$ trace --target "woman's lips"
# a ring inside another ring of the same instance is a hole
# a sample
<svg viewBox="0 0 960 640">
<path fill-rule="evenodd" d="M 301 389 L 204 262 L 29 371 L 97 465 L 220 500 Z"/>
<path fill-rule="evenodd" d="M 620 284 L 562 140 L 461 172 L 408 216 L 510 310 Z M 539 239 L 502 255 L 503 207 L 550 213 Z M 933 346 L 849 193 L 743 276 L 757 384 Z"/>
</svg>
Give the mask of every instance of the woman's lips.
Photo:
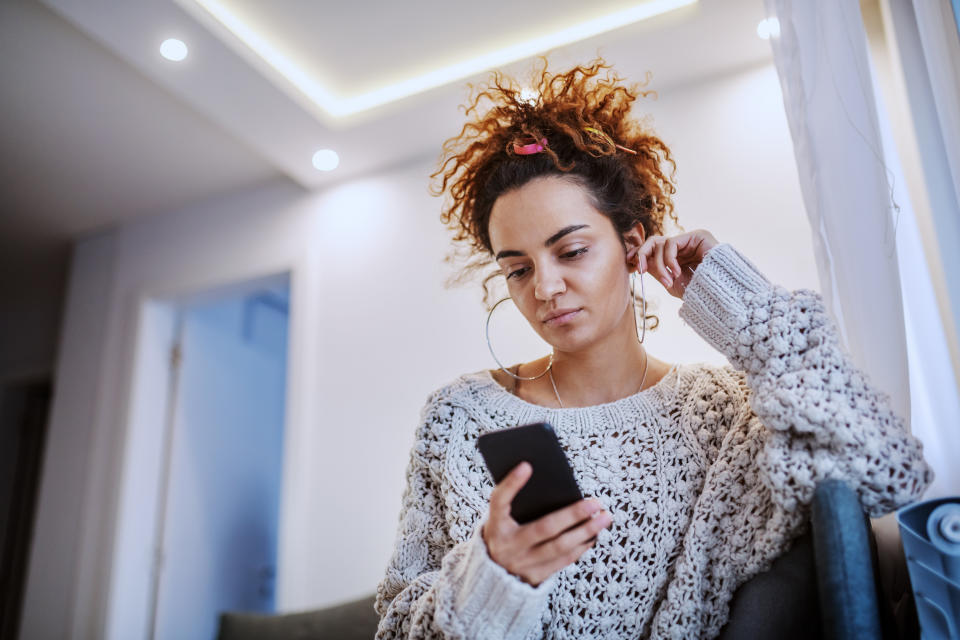
<svg viewBox="0 0 960 640">
<path fill-rule="evenodd" d="M 551 326 L 557 326 L 565 324 L 569 322 L 580 313 L 581 309 L 575 309 L 552 317 L 544 321 L 544 324 Z"/>
</svg>

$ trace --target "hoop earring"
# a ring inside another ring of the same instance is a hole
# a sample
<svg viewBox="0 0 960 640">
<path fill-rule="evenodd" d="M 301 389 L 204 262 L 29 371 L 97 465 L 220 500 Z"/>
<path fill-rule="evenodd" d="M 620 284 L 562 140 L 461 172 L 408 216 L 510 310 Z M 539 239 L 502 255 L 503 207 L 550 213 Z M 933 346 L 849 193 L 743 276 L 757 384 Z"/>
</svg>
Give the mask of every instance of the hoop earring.
<svg viewBox="0 0 960 640">
<path fill-rule="evenodd" d="M 501 299 L 494 304 L 488 313 L 485 329 L 486 339 L 490 353 L 493 358 L 498 365 L 500 369 L 509 375 L 518 380 L 530 381 L 535 380 L 545 375 L 552 369 L 554 355 L 552 351 L 546 368 L 541 374 L 531 377 L 523 377 L 515 374 L 504 366 L 497 357 L 491 344 L 489 328 L 493 312 L 501 303 L 511 299 L 509 296 Z"/>
<path fill-rule="evenodd" d="M 639 343 L 643 344 L 645 338 L 646 326 L 646 303 L 644 285 L 642 275 L 634 271 L 631 272 L 630 287 L 632 303 L 634 308 L 634 312 L 635 328 Z M 641 329 L 637 320 L 637 314 L 635 290 L 635 280 L 639 278 L 641 287 L 642 315 L 642 335 Z"/>
</svg>

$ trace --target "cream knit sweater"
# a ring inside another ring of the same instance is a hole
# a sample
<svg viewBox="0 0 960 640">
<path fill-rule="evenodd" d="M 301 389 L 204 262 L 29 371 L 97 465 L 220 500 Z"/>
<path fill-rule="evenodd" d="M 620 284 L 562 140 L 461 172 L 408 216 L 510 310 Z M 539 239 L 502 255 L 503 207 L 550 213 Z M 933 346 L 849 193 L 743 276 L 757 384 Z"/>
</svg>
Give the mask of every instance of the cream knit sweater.
<svg viewBox="0 0 960 640">
<path fill-rule="evenodd" d="M 888 401 L 844 355 L 818 293 L 807 290 L 789 291 L 771 284 L 746 258 L 727 243 L 709 250 L 685 292 L 680 316 L 734 365 L 718 367 L 703 364 L 676 366 L 655 385 L 632 396 L 594 407 L 552 409 L 530 404 L 504 390 L 486 371 L 463 376 L 429 396 L 412 450 L 394 554 L 378 589 L 376 608 L 381 617 L 377 638 L 531 639 L 536 638 L 713 638 L 727 621 L 730 597 L 739 585 L 767 567 L 803 531 L 816 482 L 838 477 L 854 488 L 867 511 L 875 517 L 918 499 L 932 478 L 919 444 L 889 407 Z M 541 420 L 553 425 L 585 496 L 599 497 L 614 519 L 582 557 L 534 589 L 490 560 L 480 533 L 493 484 L 475 443 L 480 434 Z"/>
</svg>

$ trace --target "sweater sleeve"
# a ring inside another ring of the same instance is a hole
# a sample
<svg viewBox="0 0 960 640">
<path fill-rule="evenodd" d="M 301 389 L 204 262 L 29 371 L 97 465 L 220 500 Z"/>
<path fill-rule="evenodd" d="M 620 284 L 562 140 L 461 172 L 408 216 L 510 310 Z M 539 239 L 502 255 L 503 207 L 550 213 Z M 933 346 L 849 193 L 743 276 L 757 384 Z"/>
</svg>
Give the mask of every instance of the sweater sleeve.
<svg viewBox="0 0 960 640">
<path fill-rule="evenodd" d="M 758 464 L 777 504 L 788 512 L 811 502 L 816 483 L 827 478 L 840 478 L 855 490 L 866 511 L 874 518 L 918 499 L 934 477 L 923 458 L 921 443 L 907 432 L 903 419 L 892 411 L 888 396 L 875 388 L 841 348 L 835 327 L 818 293 L 808 290 L 788 291 L 772 284 L 741 254 L 728 244 L 720 244 L 708 252 L 684 293 L 680 316 L 737 368 L 744 372 L 747 384 L 744 393 L 751 409 L 740 417 L 746 421 L 756 415 L 769 431 Z"/>
<path fill-rule="evenodd" d="M 729 602 L 737 586 L 763 570 L 789 547 L 791 540 L 805 529 L 808 507 L 818 481 L 838 477 L 856 491 L 863 507 L 874 517 L 918 499 L 933 478 L 918 442 L 889 407 L 889 401 L 841 351 L 835 329 L 817 293 L 807 290 L 791 292 L 773 285 L 731 245 L 721 244 L 708 251 L 686 290 L 680 316 L 708 342 L 727 356 L 732 366 L 703 368 L 692 384 L 681 418 L 702 450 L 706 464 L 705 477 L 667 592 L 652 621 L 650 639 L 716 637 L 729 617 Z"/>
<path fill-rule="evenodd" d="M 378 586 L 375 607 L 381 618 L 376 639 L 381 640 L 397 638 L 446 639 L 532 639 L 542 637 L 540 618 L 555 580 L 553 576 L 535 588 L 515 577 L 490 558 L 481 534 L 482 522 L 476 526 L 469 538 L 454 544 L 447 533 L 439 475 L 443 473 L 442 444 L 434 434 L 442 415 L 450 415 L 448 406 L 438 411 L 438 400 L 434 395 L 425 408 L 409 462 L 395 547 L 384 577 Z"/>
</svg>

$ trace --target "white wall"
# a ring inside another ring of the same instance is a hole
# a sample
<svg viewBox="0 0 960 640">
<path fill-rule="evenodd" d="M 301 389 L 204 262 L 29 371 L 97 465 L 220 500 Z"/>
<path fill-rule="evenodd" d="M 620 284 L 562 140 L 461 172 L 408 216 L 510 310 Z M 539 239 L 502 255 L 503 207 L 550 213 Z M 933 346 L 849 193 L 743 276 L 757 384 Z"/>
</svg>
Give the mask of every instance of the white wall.
<svg viewBox="0 0 960 640">
<path fill-rule="evenodd" d="M 771 280 L 790 289 L 807 288 L 820 291 L 814 260 L 811 235 L 800 192 L 792 146 L 784 112 L 782 95 L 775 68 L 771 65 L 752 69 L 660 96 L 658 100 L 640 103 L 653 117 L 653 128 L 671 149 L 678 164 L 676 210 L 684 229 L 708 228 L 721 242 L 730 242 L 748 256 Z M 711 349 L 676 316 L 682 301 L 666 294 L 651 277 L 655 300 L 661 304 L 662 328 L 648 337 L 652 353 L 670 361 L 727 363 L 724 357 Z"/>
<path fill-rule="evenodd" d="M 65 553 L 52 564 L 45 560 L 57 538 L 41 534 L 33 550 L 22 638 L 97 637 L 102 626 L 114 514 L 123 447 L 138 302 L 145 297 L 201 290 L 228 282 L 289 269 L 292 275 L 284 488 L 281 519 L 277 608 L 288 611 L 337 603 L 373 592 L 392 549 L 407 458 L 420 408 L 431 390 L 462 373 L 492 366 L 484 341 L 479 286 L 445 291 L 448 234 L 438 221 L 439 201 L 427 193 L 433 158 L 311 195 L 281 186 L 237 194 L 209 204 L 127 225 L 113 233 L 81 243 L 74 266 L 62 346 L 65 367 L 60 370 L 40 511 L 40 527 L 80 532 L 74 551 L 84 559 L 75 568 Z M 704 227 L 740 248 L 773 280 L 791 288 L 818 286 L 776 73 L 766 65 L 665 94 L 638 107 L 654 114 L 653 126 L 673 149 L 679 166 L 678 213 L 686 229 Z M 678 304 L 649 279 L 648 293 L 660 300 L 661 330 L 647 336 L 652 353 L 669 361 L 722 361 L 675 315 Z M 67 403 L 82 386 L 96 406 L 67 416 Z M 64 443 L 68 434 L 91 454 L 61 470 L 72 455 Z M 78 326 L 105 327 L 104 341 L 91 346 Z M 101 304 L 82 305 L 85 289 L 107 291 Z M 70 499 L 83 500 L 84 510 L 58 511 L 59 504 Z M 84 370 L 80 362 L 102 360 L 100 369 Z M 110 269 L 92 269 L 105 260 Z M 49 603 L 47 593 L 61 593 Z"/>
<path fill-rule="evenodd" d="M 37 509 L 21 621 L 20 638 L 38 639 L 88 636 L 71 633 L 74 620 L 82 616 L 74 615 L 82 585 L 99 584 L 88 576 L 80 577 L 77 570 L 81 558 L 79 531 L 84 522 L 101 515 L 83 513 L 85 487 L 93 478 L 94 425 L 98 419 L 97 390 L 102 387 L 103 367 L 109 340 L 106 324 L 106 313 L 111 303 L 113 275 L 116 262 L 116 237 L 101 236 L 75 246 L 67 290 L 54 385 L 54 391 L 37 501 Z"/>
</svg>

